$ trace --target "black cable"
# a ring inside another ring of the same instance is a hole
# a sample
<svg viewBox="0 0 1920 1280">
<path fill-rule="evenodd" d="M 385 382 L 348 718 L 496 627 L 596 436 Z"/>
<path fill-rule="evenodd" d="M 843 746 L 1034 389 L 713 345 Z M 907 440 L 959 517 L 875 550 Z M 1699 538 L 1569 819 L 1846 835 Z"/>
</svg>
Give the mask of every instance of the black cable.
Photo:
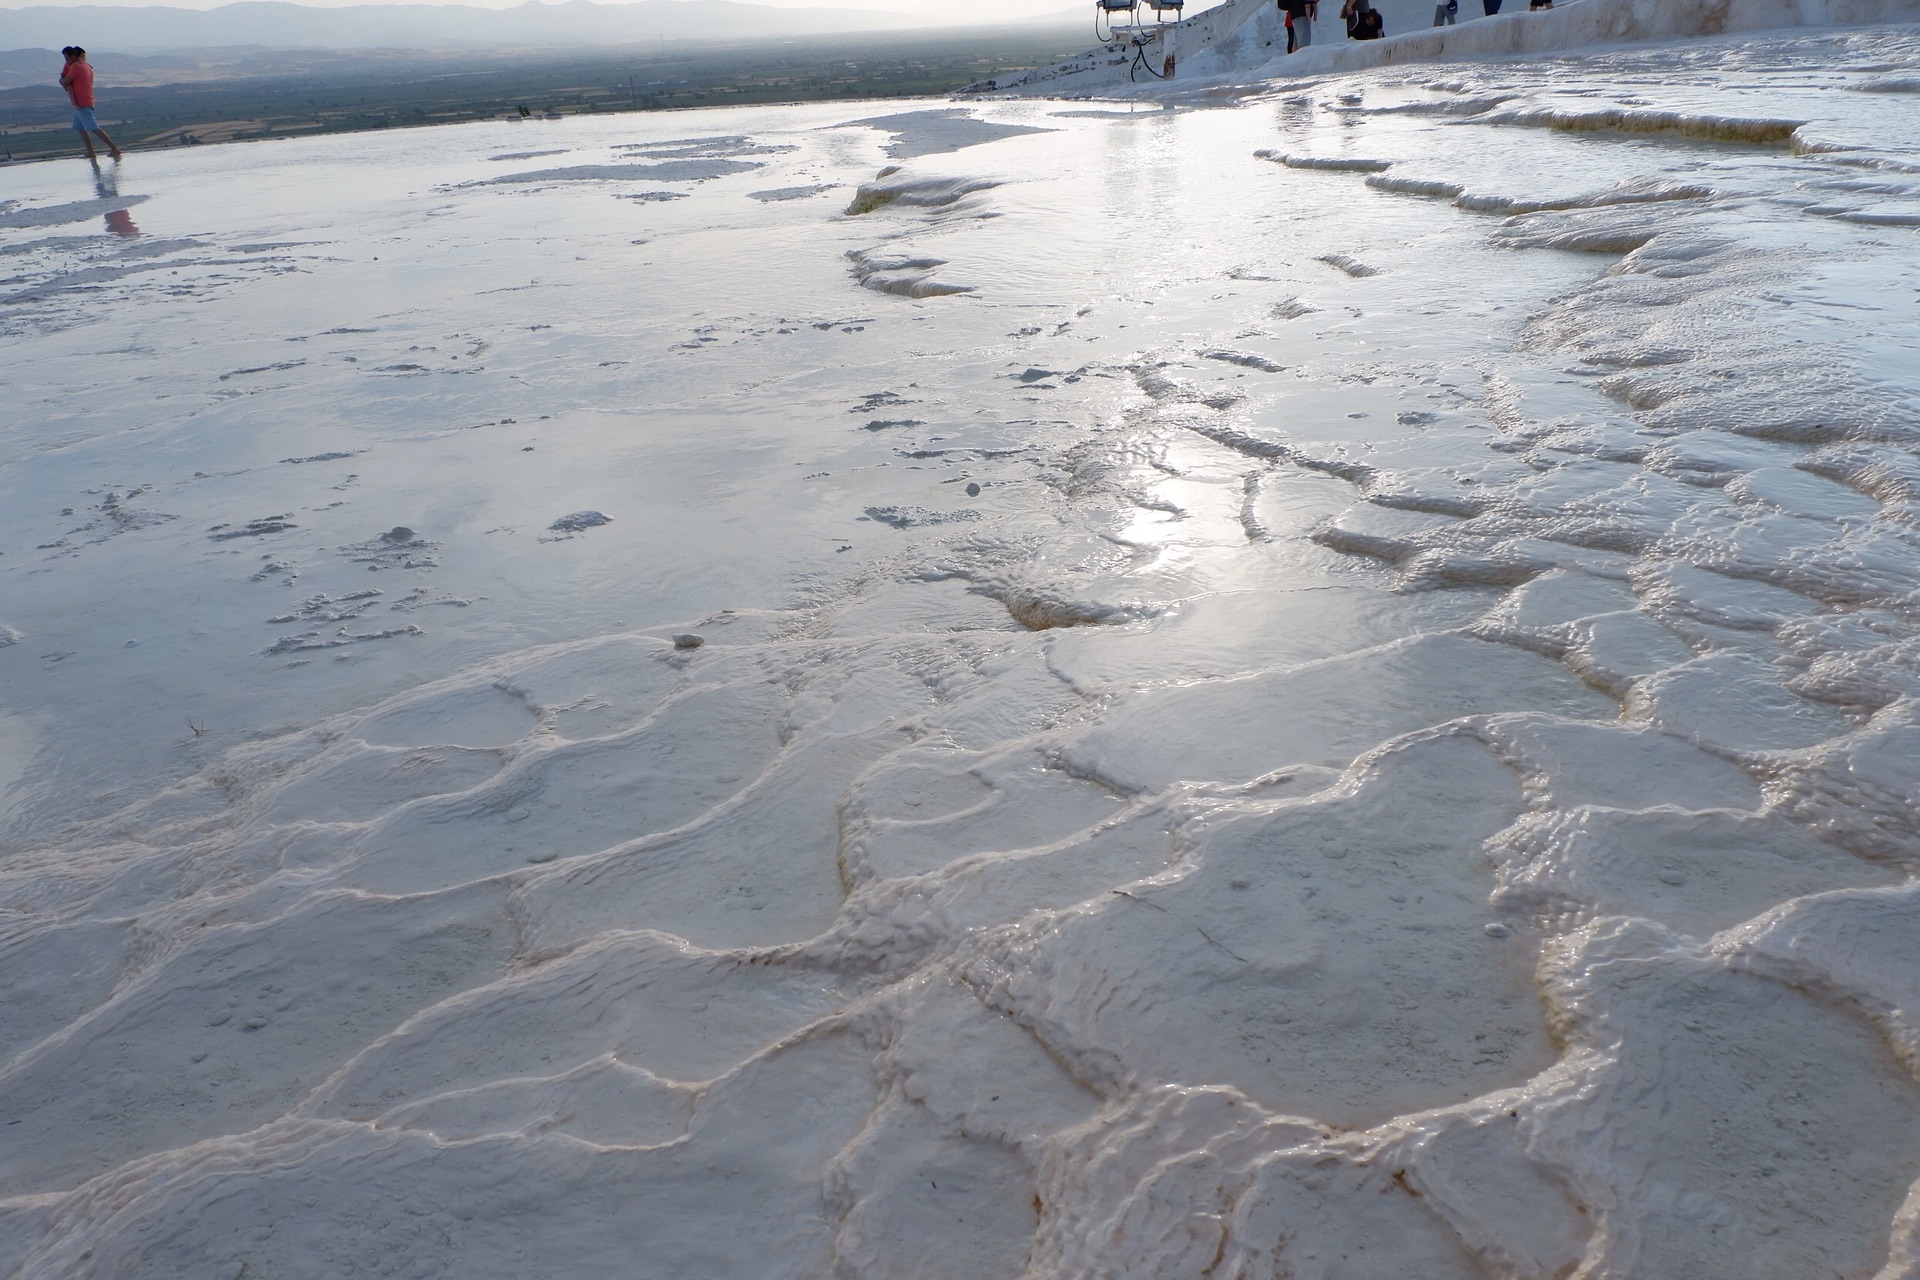
<svg viewBox="0 0 1920 1280">
<path fill-rule="evenodd" d="M 1133 40 L 1135 51 L 1135 59 L 1129 70 L 1130 83 L 1136 80 L 1137 69 L 1144 67 L 1149 73 L 1157 79 L 1164 80 L 1168 78 L 1166 74 L 1154 70 L 1147 62 L 1144 55 L 1145 44 L 1136 36 Z"/>
</svg>

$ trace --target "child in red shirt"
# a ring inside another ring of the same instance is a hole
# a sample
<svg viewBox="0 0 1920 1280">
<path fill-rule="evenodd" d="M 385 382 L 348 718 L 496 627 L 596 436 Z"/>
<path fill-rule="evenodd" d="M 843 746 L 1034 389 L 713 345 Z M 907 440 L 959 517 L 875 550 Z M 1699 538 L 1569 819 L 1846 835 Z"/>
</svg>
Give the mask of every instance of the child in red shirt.
<svg viewBox="0 0 1920 1280">
<path fill-rule="evenodd" d="M 97 133 L 115 161 L 121 160 L 121 151 L 108 135 L 99 128 L 94 114 L 93 69 L 86 60 L 85 50 L 77 46 L 63 48 L 66 64 L 58 80 L 68 94 L 74 109 L 71 127 L 80 132 L 88 161 L 98 159 L 89 133 Z"/>
</svg>

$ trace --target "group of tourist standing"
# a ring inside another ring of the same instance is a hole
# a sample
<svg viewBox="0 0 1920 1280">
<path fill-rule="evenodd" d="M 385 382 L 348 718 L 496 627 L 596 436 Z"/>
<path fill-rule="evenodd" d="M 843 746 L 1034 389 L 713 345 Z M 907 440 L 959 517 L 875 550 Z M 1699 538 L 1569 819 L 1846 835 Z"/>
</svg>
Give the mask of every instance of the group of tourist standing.
<svg viewBox="0 0 1920 1280">
<path fill-rule="evenodd" d="M 1292 53 L 1311 44 L 1312 23 L 1317 20 L 1318 0 L 1276 0 L 1285 18 L 1287 34 L 1287 52 Z M 1345 0 L 1340 14 L 1350 40 L 1378 39 L 1386 35 L 1382 16 L 1369 0 Z M 1460 0 L 1437 0 L 1433 26 L 1456 25 Z M 1482 0 L 1485 15 L 1491 17 L 1501 12 L 1503 0 Z M 1553 9 L 1553 0 L 1529 0 L 1529 10 Z"/>
<path fill-rule="evenodd" d="M 1318 17 L 1318 0 L 1277 0 L 1284 17 L 1288 40 L 1287 52 L 1292 53 L 1311 44 L 1312 24 Z M 1369 0 L 1345 0 L 1340 15 L 1346 26 L 1348 39 L 1356 40 L 1377 39 L 1385 35 L 1383 18 Z"/>
<path fill-rule="evenodd" d="M 1455 25 L 1458 12 L 1458 0 L 1442 0 L 1436 6 L 1433 26 Z M 1500 12 L 1504 0 L 1482 0 L 1485 16 L 1494 16 Z M 1529 11 L 1549 10 L 1554 7 L 1553 0 L 1529 0 Z"/>
</svg>

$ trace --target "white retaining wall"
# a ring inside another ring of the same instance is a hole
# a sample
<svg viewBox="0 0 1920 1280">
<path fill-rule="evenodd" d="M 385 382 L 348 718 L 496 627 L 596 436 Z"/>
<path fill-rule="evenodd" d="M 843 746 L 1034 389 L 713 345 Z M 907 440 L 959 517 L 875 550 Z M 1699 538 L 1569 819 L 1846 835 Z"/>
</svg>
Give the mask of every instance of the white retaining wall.
<svg viewBox="0 0 1920 1280">
<path fill-rule="evenodd" d="M 1178 59 L 1175 80 L 1164 83 L 1138 72 L 1138 85 L 1129 78 L 1133 47 L 1118 42 L 1064 63 L 970 86 L 965 92 L 1013 92 L 1063 95 L 1107 94 L 1150 85 L 1171 88 L 1222 77 L 1271 79 L 1350 71 L 1394 63 L 1551 52 L 1584 47 L 1781 28 L 1920 21 L 1920 0 L 1572 0 L 1550 11 L 1528 12 L 1525 0 L 1506 0 L 1501 15 L 1483 17 L 1481 0 L 1461 0 L 1458 26 L 1431 28 L 1433 0 L 1375 0 L 1387 22 L 1388 38 L 1370 42 L 1347 42 L 1338 14 L 1341 0 L 1322 0 L 1315 45 L 1288 57 L 1276 0 L 1228 0 L 1227 4 L 1156 31 L 1145 56 L 1156 71 L 1169 48 Z"/>
</svg>

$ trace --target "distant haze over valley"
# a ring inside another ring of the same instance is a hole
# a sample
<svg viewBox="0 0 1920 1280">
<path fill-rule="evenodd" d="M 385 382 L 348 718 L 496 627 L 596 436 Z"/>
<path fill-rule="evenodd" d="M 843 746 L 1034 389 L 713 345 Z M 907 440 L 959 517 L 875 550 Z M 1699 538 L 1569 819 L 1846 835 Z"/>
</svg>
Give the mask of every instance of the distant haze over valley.
<svg viewBox="0 0 1920 1280">
<path fill-rule="evenodd" d="M 943 95 L 1006 71 L 1051 65 L 1078 52 L 1090 37 L 1086 24 L 1037 21 L 938 26 L 852 10 L 799 10 L 704 0 L 685 4 L 566 5 L 572 25 L 528 31 L 511 25 L 518 12 L 408 6 L 394 11 L 445 17 L 449 27 L 352 25 L 375 7 L 325 11 L 269 3 L 233 6 L 240 11 L 290 12 L 304 19 L 348 19 L 330 34 L 342 44 L 267 47 L 274 34 L 251 28 L 252 44 L 213 44 L 220 34 L 200 34 L 201 46 L 120 45 L 129 32 L 113 18 L 151 19 L 156 13 L 214 21 L 223 16 L 178 10 L 90 9 L 95 25 L 69 19 L 62 30 L 41 35 L 41 48 L 0 48 L 0 164 L 75 154 L 67 96 L 55 83 L 61 43 L 84 43 L 99 73 L 101 120 L 122 146 L 136 150 L 493 120 L 553 119 L 616 112 Z M 644 26 L 648 12 L 678 24 L 665 38 Z M 869 29 L 807 30 L 824 22 L 850 24 L 865 19 Z M 347 46 L 341 33 L 352 31 L 368 44 Z M 875 18 L 895 24 L 889 29 L 870 29 Z"/>
<path fill-rule="evenodd" d="M 508 45 L 580 46 L 603 42 L 724 39 L 1030 21 L 1060 24 L 1080 14 L 1043 0 L 1039 6 L 1017 0 L 986 0 L 963 8 L 930 0 L 903 0 L 886 8 L 804 6 L 783 0 L 768 4 L 735 3 L 731 0 L 649 0 L 604 4 L 586 0 L 496 8 L 459 4 L 359 4 L 337 7 L 285 3 L 280 0 L 245 0 L 211 9 L 80 5 L 0 9 L 0 49 L 59 48 L 76 41 L 94 49 L 131 53 L 244 46 L 272 49 L 469 48 Z"/>
</svg>

